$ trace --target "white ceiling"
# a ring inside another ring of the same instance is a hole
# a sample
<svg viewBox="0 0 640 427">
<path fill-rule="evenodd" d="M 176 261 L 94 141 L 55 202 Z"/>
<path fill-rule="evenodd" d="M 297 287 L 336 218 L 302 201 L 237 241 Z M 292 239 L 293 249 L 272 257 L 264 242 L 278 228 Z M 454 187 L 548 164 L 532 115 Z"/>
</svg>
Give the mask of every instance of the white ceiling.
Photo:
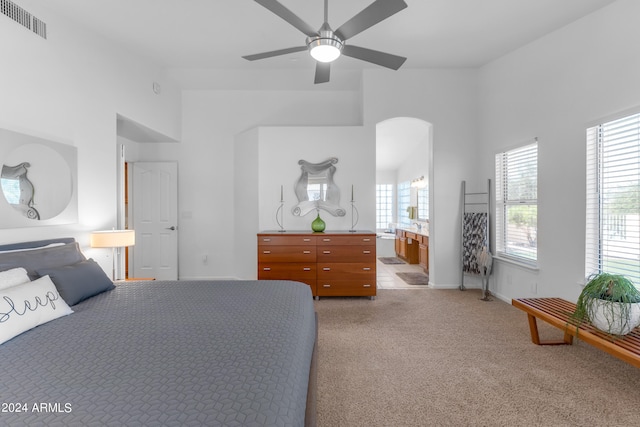
<svg viewBox="0 0 640 427">
<path fill-rule="evenodd" d="M 242 55 L 304 45 L 305 36 L 286 22 L 252 0 L 77 0 L 13 0 L 20 4 L 37 3 L 88 27 L 166 68 L 202 68 L 245 69 L 313 67 L 313 60 L 304 52 L 252 62 L 241 59 Z M 478 67 L 614 1 L 610 0 L 405 0 L 409 7 L 350 39 L 349 43 L 407 57 L 405 68 L 446 67 Z M 336 29 L 374 0 L 329 0 L 329 24 Z M 279 0 L 289 9 L 313 27 L 320 27 L 323 19 L 323 0 Z M 343 56 L 336 63 L 333 70 L 378 66 Z"/>
<path fill-rule="evenodd" d="M 185 88 L 205 88 L 209 85 L 229 85 L 232 79 L 215 77 L 220 75 L 247 76 L 241 81 L 257 86 L 313 88 L 314 63 L 306 51 L 252 62 L 240 58 L 244 55 L 303 45 L 306 36 L 286 22 L 252 0 L 35 0 L 13 0 L 29 10 L 29 3 L 44 7 L 112 40 L 139 56 L 146 57 L 163 67 L 173 70 L 174 77 Z M 354 37 L 347 43 L 408 57 L 402 68 L 472 68 L 481 66 L 509 52 L 613 2 L 615 0 L 405 0 L 409 7 Z M 378 168 L 391 169 L 403 160 L 401 153 L 410 152 L 414 139 L 411 126 L 402 133 L 397 124 L 389 126 L 396 132 L 382 132 L 378 137 Z M 342 56 L 332 66 L 330 88 L 358 88 L 358 70 L 379 66 Z M 370 4 L 373 0 L 329 0 L 329 23 L 334 30 Z M 323 0 L 279 0 L 287 8 L 314 27 L 321 27 L 324 13 Z M 261 70 L 259 74 L 250 71 Z"/>
</svg>

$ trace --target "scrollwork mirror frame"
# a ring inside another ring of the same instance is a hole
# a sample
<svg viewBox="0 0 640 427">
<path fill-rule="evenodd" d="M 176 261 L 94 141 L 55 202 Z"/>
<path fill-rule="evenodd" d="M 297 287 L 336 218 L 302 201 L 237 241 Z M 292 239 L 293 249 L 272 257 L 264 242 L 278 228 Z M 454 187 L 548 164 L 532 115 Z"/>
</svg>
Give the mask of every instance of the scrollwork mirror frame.
<svg viewBox="0 0 640 427">
<path fill-rule="evenodd" d="M 0 128 L 0 166 L 3 179 L 18 181 L 9 184 L 12 191 L 6 193 L 0 188 L 0 229 L 17 228 L 78 223 L 77 148 L 72 145 Z M 19 185 L 19 193 L 15 188 Z"/>
<path fill-rule="evenodd" d="M 11 166 L 3 165 L 0 176 L 1 180 L 13 180 L 17 181 L 19 192 L 17 203 L 11 203 L 12 207 L 26 217 L 32 219 L 39 220 L 40 216 L 37 210 L 33 207 L 34 201 L 33 199 L 35 191 L 34 186 L 27 176 L 28 170 L 31 164 L 27 162 L 23 162 L 15 166 Z"/>
<path fill-rule="evenodd" d="M 299 203 L 292 208 L 292 214 L 295 216 L 303 216 L 315 210 L 322 209 L 334 216 L 345 216 L 347 211 L 339 206 L 340 196 L 340 190 L 333 180 L 333 176 L 336 171 L 335 164 L 339 162 L 337 158 L 331 158 L 319 163 L 311 163 L 305 160 L 298 160 L 301 170 L 301 174 L 295 185 L 295 193 Z M 325 178 L 320 191 L 320 197 L 314 199 L 310 199 L 309 194 L 309 181 L 315 178 Z"/>
</svg>

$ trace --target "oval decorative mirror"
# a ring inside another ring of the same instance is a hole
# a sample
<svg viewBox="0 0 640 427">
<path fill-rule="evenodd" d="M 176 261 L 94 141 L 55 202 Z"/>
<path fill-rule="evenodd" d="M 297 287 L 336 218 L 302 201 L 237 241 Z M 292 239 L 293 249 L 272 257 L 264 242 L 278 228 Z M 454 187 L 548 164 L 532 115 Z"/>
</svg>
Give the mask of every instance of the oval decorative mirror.
<svg viewBox="0 0 640 427">
<path fill-rule="evenodd" d="M 311 163 L 304 160 L 299 160 L 298 163 L 301 167 L 301 175 L 295 185 L 295 192 L 298 200 L 298 204 L 292 208 L 292 214 L 296 216 L 303 216 L 314 210 L 322 209 L 335 216 L 345 216 L 347 211 L 339 206 L 340 194 L 340 190 L 333 181 L 333 176 L 336 171 L 335 163 L 339 162 L 337 158 L 331 158 L 319 163 Z"/>
</svg>

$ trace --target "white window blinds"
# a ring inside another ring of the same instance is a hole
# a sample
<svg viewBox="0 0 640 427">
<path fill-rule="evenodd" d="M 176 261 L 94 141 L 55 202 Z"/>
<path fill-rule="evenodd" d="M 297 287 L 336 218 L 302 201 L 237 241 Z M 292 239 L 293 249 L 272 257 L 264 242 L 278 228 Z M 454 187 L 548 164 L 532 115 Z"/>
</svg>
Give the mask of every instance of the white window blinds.
<svg viewBox="0 0 640 427">
<path fill-rule="evenodd" d="M 535 266 L 537 265 L 537 167 L 538 148 L 536 142 L 511 150 L 500 153 L 495 156 L 496 186 L 496 252 L 500 256 Z"/>
<path fill-rule="evenodd" d="M 640 114 L 636 114 L 587 129 L 587 179 L 586 244 L 585 275 L 601 272 L 606 272 L 625 275 L 637 285 L 640 284 Z"/>
</svg>

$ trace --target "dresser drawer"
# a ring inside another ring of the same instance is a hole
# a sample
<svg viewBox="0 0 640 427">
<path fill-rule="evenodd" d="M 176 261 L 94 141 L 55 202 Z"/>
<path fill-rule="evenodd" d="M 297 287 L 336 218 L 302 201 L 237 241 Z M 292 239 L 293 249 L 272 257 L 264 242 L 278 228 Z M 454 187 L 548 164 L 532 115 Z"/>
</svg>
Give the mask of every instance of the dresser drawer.
<svg viewBox="0 0 640 427">
<path fill-rule="evenodd" d="M 359 279 L 361 280 L 318 280 L 317 287 L 317 296 L 376 296 L 376 283 L 375 276 L 373 280 Z"/>
<path fill-rule="evenodd" d="M 272 279 L 270 280 L 280 279 L 285 280 L 316 279 L 316 263 L 258 263 L 258 279 Z"/>
<path fill-rule="evenodd" d="M 294 246 L 306 245 L 315 246 L 316 244 L 316 236 L 306 235 L 258 235 L 258 245 L 271 245 Z"/>
<path fill-rule="evenodd" d="M 375 245 L 376 241 L 376 235 L 330 235 L 328 236 L 317 236 L 317 246 L 328 245 Z"/>
<path fill-rule="evenodd" d="M 258 245 L 258 262 L 311 262 L 315 263 L 316 259 L 316 246 L 282 246 Z"/>
<path fill-rule="evenodd" d="M 376 257 L 376 246 L 366 246 L 362 245 L 358 246 L 339 245 L 337 246 L 319 246 L 317 250 L 317 262 L 332 263 L 341 262 L 348 263 L 375 263 Z"/>
<path fill-rule="evenodd" d="M 371 280 L 375 282 L 376 274 L 375 264 L 365 263 L 317 263 L 317 276 L 318 280 L 323 279 L 348 280 L 360 279 Z"/>
</svg>

